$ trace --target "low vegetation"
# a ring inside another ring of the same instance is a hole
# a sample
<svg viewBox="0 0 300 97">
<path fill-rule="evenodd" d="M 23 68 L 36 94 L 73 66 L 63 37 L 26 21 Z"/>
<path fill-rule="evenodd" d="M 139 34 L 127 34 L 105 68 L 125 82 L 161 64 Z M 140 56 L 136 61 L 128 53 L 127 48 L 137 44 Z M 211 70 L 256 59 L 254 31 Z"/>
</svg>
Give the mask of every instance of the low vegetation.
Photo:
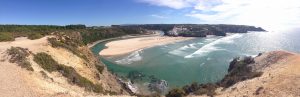
<svg viewBox="0 0 300 97">
<path fill-rule="evenodd" d="M 11 33 L 5 32 L 0 32 L 0 42 L 5 41 L 14 41 L 14 39 L 15 39 Z"/>
<path fill-rule="evenodd" d="M 87 61 L 88 61 L 87 57 L 83 54 L 77 49 L 79 45 L 82 45 L 79 43 L 74 43 L 75 41 L 70 40 L 72 39 L 64 38 L 48 38 L 48 40 L 52 47 L 56 48 L 59 47 L 64 48 L 68 50 L 79 57 Z"/>
<path fill-rule="evenodd" d="M 34 70 L 31 65 L 31 64 L 27 59 L 27 58 L 30 54 L 28 50 L 20 47 L 12 47 L 6 51 L 9 53 L 7 54 L 11 56 L 10 60 L 9 61 L 13 63 L 16 63 L 23 68 L 26 68 L 27 70 L 34 71 Z"/>
<path fill-rule="evenodd" d="M 60 72 L 63 76 L 67 78 L 69 83 L 75 84 L 81 87 L 84 87 L 86 90 L 91 91 L 98 93 L 103 93 L 103 89 L 101 85 L 99 84 L 95 84 L 89 80 L 83 77 L 79 74 L 76 71 L 73 67 L 69 67 L 69 66 L 62 65 L 58 63 L 49 55 L 45 53 L 36 53 L 38 54 L 34 55 L 34 61 L 42 67 L 42 68 L 51 73 L 52 72 Z"/>
<path fill-rule="evenodd" d="M 43 37 L 45 37 L 39 33 L 30 33 L 31 34 L 28 34 L 27 38 L 28 36 L 28 39 L 34 40 L 35 39 L 39 39 Z"/>
<path fill-rule="evenodd" d="M 186 96 L 190 94 L 199 95 L 203 95 L 205 94 L 209 96 L 212 96 L 216 94 L 215 90 L 219 87 L 218 85 L 210 83 L 204 84 L 199 84 L 195 82 L 190 85 L 187 85 L 181 88 L 172 89 L 172 90 L 167 93 L 169 94 L 166 94 L 166 97 L 182 97 Z"/>
<path fill-rule="evenodd" d="M 213 96 L 216 95 L 215 90 L 220 87 L 228 88 L 229 87 L 241 81 L 258 77 L 262 75 L 262 72 L 257 72 L 254 70 L 252 70 L 252 66 L 249 64 L 251 64 L 255 63 L 254 58 L 250 57 L 245 57 L 243 58 L 236 58 L 231 61 L 230 64 L 228 71 L 228 74 L 220 81 L 216 83 L 212 83 L 202 84 L 194 83 L 190 85 L 187 85 L 182 88 L 179 88 L 171 90 L 166 96 L 167 97 L 182 97 L 190 94 L 197 95 L 203 95 L 205 94 L 209 96 Z M 259 91 L 261 90 L 256 90 Z"/>
<path fill-rule="evenodd" d="M 181 90 L 183 89 L 177 88 L 176 89 L 172 89 L 171 92 L 170 90 L 168 94 L 166 94 L 166 97 L 184 97 L 186 95 L 185 91 Z"/>
<path fill-rule="evenodd" d="M 12 41 L 17 37 L 27 37 L 30 39 L 38 39 L 44 36 L 49 35 L 60 33 L 69 34 L 76 34 L 80 32 L 79 36 L 77 39 L 81 41 L 82 43 L 86 44 L 94 42 L 98 40 L 103 39 L 118 37 L 123 35 L 134 34 L 139 34 L 144 31 L 144 29 L 138 28 L 129 28 L 109 27 L 95 27 L 97 26 L 91 27 L 86 27 L 85 25 L 79 24 L 77 25 L 68 25 L 64 26 L 52 25 L 0 25 L 0 41 Z"/>
<path fill-rule="evenodd" d="M 103 66 L 98 65 L 96 64 L 95 66 L 98 71 L 102 74 L 103 71 L 105 67 Z"/>
</svg>

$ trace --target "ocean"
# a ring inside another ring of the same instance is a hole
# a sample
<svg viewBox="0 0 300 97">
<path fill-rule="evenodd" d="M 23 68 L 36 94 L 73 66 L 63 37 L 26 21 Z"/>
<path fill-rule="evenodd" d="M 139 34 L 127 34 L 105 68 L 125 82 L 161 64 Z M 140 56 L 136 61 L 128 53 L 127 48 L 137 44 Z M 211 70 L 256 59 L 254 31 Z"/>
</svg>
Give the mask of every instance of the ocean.
<svg viewBox="0 0 300 97">
<path fill-rule="evenodd" d="M 165 45 L 161 45 L 136 51 L 129 54 L 124 55 L 120 56 L 104 57 L 100 56 L 101 61 L 106 64 L 109 70 L 122 78 L 133 78 L 129 74 L 137 73 L 138 76 L 134 76 L 135 80 L 140 80 L 135 83 L 140 87 L 144 88 L 148 87 L 151 82 L 151 77 L 155 77 L 157 79 L 163 80 L 167 82 L 167 88 L 169 89 L 179 87 L 190 84 L 194 82 L 203 83 L 211 83 L 216 82 L 222 79 L 226 75 L 229 64 L 232 59 L 236 57 L 245 56 L 255 56 L 260 53 L 277 50 L 284 50 L 297 53 L 300 53 L 300 33 L 296 30 L 291 31 L 283 32 L 252 32 L 240 34 L 230 34 L 224 37 L 218 36 L 211 36 L 203 38 L 197 38 L 190 40 L 173 43 Z M 91 48 L 94 54 L 98 54 L 104 47 L 105 43 L 100 43 Z M 142 77 L 140 79 L 135 77 Z"/>
</svg>

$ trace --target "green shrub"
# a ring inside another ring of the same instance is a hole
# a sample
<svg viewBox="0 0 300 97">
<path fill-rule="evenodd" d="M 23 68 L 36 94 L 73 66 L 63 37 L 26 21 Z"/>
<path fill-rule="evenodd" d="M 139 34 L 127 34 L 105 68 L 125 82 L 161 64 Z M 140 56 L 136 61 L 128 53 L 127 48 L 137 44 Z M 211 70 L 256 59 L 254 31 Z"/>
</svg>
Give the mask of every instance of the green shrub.
<svg viewBox="0 0 300 97">
<path fill-rule="evenodd" d="M 31 63 L 27 61 L 24 61 L 22 62 L 18 65 L 22 67 L 20 68 L 25 68 L 30 71 L 34 71 L 34 70 L 31 65 Z"/>
<path fill-rule="evenodd" d="M 28 35 L 28 39 L 34 40 L 35 39 L 39 39 L 43 37 L 44 36 L 39 33 L 31 33 L 29 34 Z"/>
<path fill-rule="evenodd" d="M 102 74 L 103 71 L 105 67 L 104 66 L 96 65 L 98 64 L 95 65 L 98 71 Z"/>
<path fill-rule="evenodd" d="M 1 32 L 0 33 L 0 42 L 7 41 L 14 41 L 14 39 L 15 39 L 11 33 Z"/>
<path fill-rule="evenodd" d="M 208 83 L 206 84 L 201 84 L 199 85 L 199 89 L 198 89 L 193 93 L 197 95 L 201 95 L 205 94 L 209 96 L 212 96 L 216 94 L 215 91 L 219 86 L 218 86 L 215 84 Z"/>
<path fill-rule="evenodd" d="M 183 90 L 179 88 L 175 88 L 177 89 L 172 89 L 172 90 L 167 93 L 169 94 L 166 94 L 166 97 L 184 97 L 185 93 L 184 90 Z"/>
<path fill-rule="evenodd" d="M 135 94 L 135 96 L 140 97 L 164 97 L 160 94 L 158 93 L 153 93 L 148 95 L 140 94 Z"/>
<path fill-rule="evenodd" d="M 45 53 L 39 53 L 34 56 L 34 61 L 38 64 L 45 70 L 49 72 L 51 72 L 56 71 L 59 66 L 59 64 L 49 55 Z"/>
<path fill-rule="evenodd" d="M 79 74 L 76 71 L 73 67 L 71 67 L 59 64 L 49 55 L 45 53 L 39 53 L 34 56 L 34 61 L 38 64 L 44 69 L 49 72 L 53 72 L 55 71 L 60 72 L 63 76 L 67 78 L 69 83 L 75 84 L 81 87 L 84 87 L 86 90 L 91 91 L 98 93 L 103 93 L 103 89 L 101 85 L 99 84 L 95 84 L 89 80 L 83 77 Z"/>
<path fill-rule="evenodd" d="M 52 47 L 56 48 L 59 47 L 64 48 L 68 50 L 77 56 L 87 61 L 88 61 L 88 59 L 85 55 L 81 54 L 81 53 L 77 48 L 78 45 L 74 44 L 76 43 L 70 43 L 66 41 L 59 40 L 55 38 L 48 38 L 48 40 Z"/>
<path fill-rule="evenodd" d="M 10 54 L 11 58 L 8 60 L 12 63 L 16 63 L 20 66 L 22 67 L 20 68 L 26 68 L 28 70 L 33 71 L 33 69 L 30 63 L 30 62 L 27 61 L 26 57 L 30 56 L 29 55 L 29 51 L 26 49 L 19 47 L 11 47 L 11 48 L 7 50 L 9 56 Z"/>
</svg>

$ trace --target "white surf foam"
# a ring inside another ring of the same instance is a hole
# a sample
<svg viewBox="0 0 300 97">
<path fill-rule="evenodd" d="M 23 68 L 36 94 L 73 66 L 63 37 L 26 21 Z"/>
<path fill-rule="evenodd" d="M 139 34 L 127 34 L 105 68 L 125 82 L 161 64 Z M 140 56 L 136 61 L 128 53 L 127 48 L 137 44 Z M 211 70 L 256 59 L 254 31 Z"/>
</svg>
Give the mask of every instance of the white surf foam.
<svg viewBox="0 0 300 97">
<path fill-rule="evenodd" d="M 200 45 L 205 43 L 200 42 L 196 44 L 200 44 Z"/>
<path fill-rule="evenodd" d="M 201 67 L 206 63 L 202 63 L 201 65 L 200 63 L 200 67 Z"/>
<path fill-rule="evenodd" d="M 170 54 L 180 56 L 184 56 L 188 54 L 187 51 L 191 49 L 196 49 L 198 48 L 194 45 L 197 45 L 197 43 L 191 43 L 193 44 L 189 44 L 174 50 L 167 52 Z"/>
<path fill-rule="evenodd" d="M 194 46 L 197 44 L 195 43 L 187 45 L 191 48 L 198 48 Z"/>
<path fill-rule="evenodd" d="M 212 59 L 209 57 L 205 60 L 209 60 L 208 61 Z"/>
<path fill-rule="evenodd" d="M 211 52 L 219 50 L 225 50 L 215 46 L 216 44 L 225 43 L 231 43 L 235 42 L 233 41 L 234 39 L 242 37 L 242 34 L 234 34 L 223 38 L 218 39 L 210 43 L 205 45 L 193 53 L 184 57 L 184 58 L 188 58 L 199 57 L 204 56 Z M 207 40 L 210 41 L 212 40 Z"/>
<path fill-rule="evenodd" d="M 115 61 L 116 63 L 121 64 L 130 64 L 134 62 L 136 62 L 142 60 L 142 56 L 141 58 L 140 53 L 142 53 L 142 49 L 138 50 L 123 58 L 119 60 Z"/>
</svg>

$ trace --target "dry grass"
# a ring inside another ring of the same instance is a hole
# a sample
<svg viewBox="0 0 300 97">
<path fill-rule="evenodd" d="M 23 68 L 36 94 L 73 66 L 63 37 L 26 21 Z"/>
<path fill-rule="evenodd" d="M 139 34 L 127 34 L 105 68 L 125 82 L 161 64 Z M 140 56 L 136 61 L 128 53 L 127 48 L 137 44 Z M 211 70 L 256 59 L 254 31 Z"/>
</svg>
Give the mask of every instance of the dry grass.
<svg viewBox="0 0 300 97">
<path fill-rule="evenodd" d="M 86 90 L 91 91 L 98 93 L 103 93 L 103 89 L 101 85 L 99 84 L 95 84 L 89 80 L 83 77 L 79 74 L 76 71 L 73 67 L 69 67 L 69 66 L 62 65 L 58 63 L 49 55 L 45 53 L 39 53 L 34 56 L 34 61 L 42 67 L 42 68 L 51 73 L 52 72 L 56 72 L 54 71 L 60 72 L 63 76 L 67 78 L 69 83 L 79 85 L 77 86 L 84 87 Z"/>
<path fill-rule="evenodd" d="M 12 47 L 6 51 L 9 53 L 7 54 L 11 56 L 10 60 L 8 60 L 12 63 L 16 63 L 23 68 L 26 68 L 27 70 L 34 71 L 34 70 L 31 65 L 31 63 L 27 60 L 26 56 L 27 58 L 30 54 L 28 50 L 20 47 Z"/>
</svg>

